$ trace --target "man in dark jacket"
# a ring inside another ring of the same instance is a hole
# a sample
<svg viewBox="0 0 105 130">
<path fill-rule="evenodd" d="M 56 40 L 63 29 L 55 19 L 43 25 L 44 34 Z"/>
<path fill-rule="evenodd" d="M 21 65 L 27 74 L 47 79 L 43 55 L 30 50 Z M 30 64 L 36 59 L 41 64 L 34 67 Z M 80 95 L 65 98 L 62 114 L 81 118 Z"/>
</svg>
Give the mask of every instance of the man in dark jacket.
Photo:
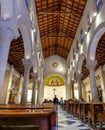
<svg viewBox="0 0 105 130">
<path fill-rule="evenodd" d="M 56 95 L 55 96 L 53 99 L 53 102 L 56 106 L 58 103 L 58 99 Z"/>
</svg>

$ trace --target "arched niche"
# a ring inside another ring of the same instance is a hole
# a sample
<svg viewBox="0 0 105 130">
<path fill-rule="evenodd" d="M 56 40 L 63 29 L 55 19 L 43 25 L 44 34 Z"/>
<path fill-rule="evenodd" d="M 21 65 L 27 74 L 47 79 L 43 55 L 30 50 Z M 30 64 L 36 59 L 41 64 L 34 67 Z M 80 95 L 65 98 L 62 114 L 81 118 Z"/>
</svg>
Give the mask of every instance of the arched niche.
<svg viewBox="0 0 105 130">
<path fill-rule="evenodd" d="M 56 96 L 57 94 L 57 96 L 59 100 L 62 96 L 64 100 L 65 98 L 66 100 L 66 84 L 64 76 L 61 75 L 57 73 L 51 73 L 45 77 L 44 80 L 44 99 L 53 100 L 55 94 Z"/>
<path fill-rule="evenodd" d="M 24 57 L 27 59 L 31 58 L 32 52 L 32 47 L 30 38 L 31 34 L 30 36 L 29 33 L 25 25 L 21 25 L 19 28 L 19 29 L 21 32 L 23 38 L 24 48 Z"/>
</svg>

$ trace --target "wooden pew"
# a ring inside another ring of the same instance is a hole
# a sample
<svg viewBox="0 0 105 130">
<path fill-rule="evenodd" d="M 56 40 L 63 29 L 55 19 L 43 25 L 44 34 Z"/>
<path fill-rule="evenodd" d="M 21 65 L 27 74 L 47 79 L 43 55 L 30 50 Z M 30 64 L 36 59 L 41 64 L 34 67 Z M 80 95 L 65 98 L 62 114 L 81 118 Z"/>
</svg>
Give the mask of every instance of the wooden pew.
<svg viewBox="0 0 105 130">
<path fill-rule="evenodd" d="M 81 118 L 81 114 L 82 106 L 82 102 L 79 102 L 77 110 L 77 116 L 80 120 Z"/>
<path fill-rule="evenodd" d="M 47 106 L 42 109 L 39 107 L 40 108 L 39 110 L 37 106 L 37 109 L 33 109 L 32 107 L 32 109 L 26 106 L 18 106 L 18 109 L 17 107 L 17 105 L 15 106 L 10 106 L 5 108 L 4 106 L 4 109 L 0 110 L 0 125 L 3 130 L 4 130 L 10 127 L 10 128 L 14 130 L 19 128 L 19 130 L 21 130 L 21 126 L 23 129 L 23 130 L 27 127 L 25 126 L 28 125 L 30 127 L 26 129 L 30 129 L 29 128 L 31 129 L 32 127 L 39 130 L 55 130 L 57 126 L 57 109 L 54 107 L 53 107 L 49 109 L 47 107 Z M 15 109 L 15 107 L 16 107 L 17 109 Z M 45 109 L 46 107 L 47 109 Z"/>
<path fill-rule="evenodd" d="M 81 114 L 81 118 L 83 122 L 86 122 L 86 119 L 88 119 L 88 111 L 90 111 L 90 103 L 83 102 L 81 105 L 82 105 Z"/>
<path fill-rule="evenodd" d="M 39 127 L 35 125 L 27 125 L 29 126 L 25 125 L 15 126 L 14 125 L 8 126 L 3 125 L 5 126 L 0 126 L 0 130 L 39 130 Z"/>
<path fill-rule="evenodd" d="M 67 100 L 64 101 L 63 109 L 68 112 L 69 112 L 69 101 Z"/>
<path fill-rule="evenodd" d="M 102 124 L 104 123 L 105 126 L 105 103 L 103 103 L 103 109 L 102 113 L 98 113 L 97 116 L 97 117 L 99 124 L 99 130 L 102 130 Z"/>
<path fill-rule="evenodd" d="M 72 110 L 73 108 L 73 112 L 72 112 L 74 116 L 77 116 L 77 111 L 79 104 L 79 102 L 74 102 L 72 108 L 73 106 Z"/>
<path fill-rule="evenodd" d="M 98 122 L 97 115 L 98 113 L 102 113 L 103 109 L 103 106 L 101 102 L 97 102 L 95 103 L 91 103 L 90 106 L 90 111 L 88 111 L 88 122 L 89 126 L 95 129 L 96 125 L 97 120 Z"/>
<path fill-rule="evenodd" d="M 38 105 L 29 105 L 31 104 L 23 105 L 18 104 L 16 105 L 17 104 L 5 105 L 0 105 L 0 110 L 5 109 L 9 109 L 7 110 L 13 109 L 11 110 L 16 109 L 14 110 L 18 109 L 22 109 L 20 110 L 24 109 L 22 110 L 27 109 L 46 109 L 55 108 L 55 105 L 52 103 L 44 103 L 46 104 Z"/>
<path fill-rule="evenodd" d="M 73 113 L 74 101 L 70 102 L 70 108 L 69 109 L 71 114 L 73 114 Z"/>
</svg>

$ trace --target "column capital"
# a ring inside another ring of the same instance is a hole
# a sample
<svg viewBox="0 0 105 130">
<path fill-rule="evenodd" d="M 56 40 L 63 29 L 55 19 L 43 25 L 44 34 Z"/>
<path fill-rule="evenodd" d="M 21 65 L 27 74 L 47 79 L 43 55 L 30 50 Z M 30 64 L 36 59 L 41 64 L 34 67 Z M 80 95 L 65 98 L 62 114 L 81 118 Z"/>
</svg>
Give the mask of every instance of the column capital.
<svg viewBox="0 0 105 130">
<path fill-rule="evenodd" d="M 26 69 L 31 69 L 32 65 L 32 63 L 30 59 L 22 59 L 23 64 Z"/>
<path fill-rule="evenodd" d="M 81 73 L 77 73 L 77 78 L 80 79 L 82 78 L 83 74 Z"/>
<path fill-rule="evenodd" d="M 38 73 L 34 73 L 34 71 L 32 74 L 33 78 L 37 79 L 38 77 Z"/>
<path fill-rule="evenodd" d="M 6 19 L 0 18 L 0 36 L 6 36 L 8 38 L 12 37 L 10 38 L 15 39 L 17 39 L 19 36 L 18 28 L 17 27 L 16 20 L 9 18 Z"/>
<path fill-rule="evenodd" d="M 86 66 L 88 69 L 93 70 L 94 70 L 96 65 L 97 65 L 97 61 L 96 60 L 92 61 L 93 60 L 88 60 Z"/>
</svg>

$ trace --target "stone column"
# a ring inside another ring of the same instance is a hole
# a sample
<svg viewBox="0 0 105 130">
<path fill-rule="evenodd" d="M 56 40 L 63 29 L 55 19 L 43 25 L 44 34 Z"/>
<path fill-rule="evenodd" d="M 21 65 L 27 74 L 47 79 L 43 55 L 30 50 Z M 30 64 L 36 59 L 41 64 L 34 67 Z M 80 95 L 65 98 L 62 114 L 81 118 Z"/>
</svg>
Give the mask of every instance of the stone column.
<svg viewBox="0 0 105 130">
<path fill-rule="evenodd" d="M 13 0 L 8 0 L 10 1 L 6 0 L 2 0 L 0 1 L 1 3 L 1 17 L 8 18 L 9 17 L 13 17 L 13 9 L 14 5 L 13 4 Z"/>
<path fill-rule="evenodd" d="M 35 105 L 36 101 L 36 91 L 37 79 L 38 74 L 36 73 L 34 73 L 32 74 L 33 78 L 33 83 L 32 92 L 32 96 L 31 101 L 32 105 Z"/>
<path fill-rule="evenodd" d="M 25 59 L 23 60 L 24 68 L 24 79 L 22 91 L 21 102 L 21 104 L 26 104 L 27 102 L 27 94 L 28 90 L 29 78 L 30 70 L 32 66 L 31 61 L 30 59 Z"/>
<path fill-rule="evenodd" d="M 39 105 L 39 97 L 40 93 L 41 81 L 39 79 L 38 82 L 36 83 L 38 83 L 37 96 L 37 102 Z"/>
<path fill-rule="evenodd" d="M 20 104 L 21 100 L 22 88 L 23 84 L 23 80 L 24 80 L 22 75 L 20 75 L 20 82 L 19 89 L 17 97 L 17 101 L 16 104 Z"/>
<path fill-rule="evenodd" d="M 92 98 L 93 102 L 99 102 L 98 91 L 96 85 L 95 71 L 96 61 L 89 60 L 87 63 L 87 66 L 89 70 L 90 76 L 90 80 L 91 88 Z"/>
<path fill-rule="evenodd" d="M 74 100 L 74 80 L 71 80 L 71 86 L 72 96 L 72 100 Z"/>
<path fill-rule="evenodd" d="M 8 104 L 10 93 L 10 89 L 11 91 L 13 77 L 14 68 L 15 67 L 11 66 L 10 71 L 10 75 L 9 79 L 8 88 L 6 99 L 6 104 Z"/>
<path fill-rule="evenodd" d="M 81 85 L 81 80 L 82 74 L 81 73 L 77 73 L 77 78 L 78 86 L 79 98 L 80 102 L 82 99 L 82 91 L 81 88 L 82 90 Z"/>
<path fill-rule="evenodd" d="M 67 101 L 69 98 L 70 100 L 70 84 L 65 84 L 66 96 Z"/>
<path fill-rule="evenodd" d="M 0 96 L 1 96 L 3 81 L 4 81 L 4 77 L 6 69 L 8 57 L 10 46 L 11 41 L 19 36 L 18 33 L 16 26 L 16 25 L 15 21 L 14 21 L 10 19 L 4 20 L 1 18 L 0 19 Z"/>
<path fill-rule="evenodd" d="M 38 102 L 39 104 L 43 103 L 44 99 L 44 85 L 42 81 L 41 80 L 40 85 L 38 89 Z"/>
<path fill-rule="evenodd" d="M 104 67 L 100 67 L 101 71 L 101 79 L 100 77 L 102 89 L 103 90 L 102 93 L 103 98 L 103 102 L 105 102 L 105 72 Z"/>
</svg>

